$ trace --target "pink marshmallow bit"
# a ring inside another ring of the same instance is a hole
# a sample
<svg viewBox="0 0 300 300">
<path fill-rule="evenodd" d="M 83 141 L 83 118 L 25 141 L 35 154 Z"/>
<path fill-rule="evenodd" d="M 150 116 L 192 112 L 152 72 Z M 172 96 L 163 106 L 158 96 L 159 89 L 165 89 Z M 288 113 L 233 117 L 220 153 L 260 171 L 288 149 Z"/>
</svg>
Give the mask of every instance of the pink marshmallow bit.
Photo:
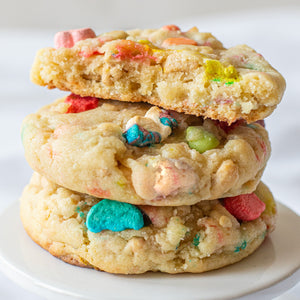
<svg viewBox="0 0 300 300">
<path fill-rule="evenodd" d="M 55 34 L 54 40 L 54 44 L 56 49 L 64 47 L 65 48 L 71 48 L 74 46 L 73 37 L 72 39 L 72 34 L 68 31 L 63 31 Z"/>
<path fill-rule="evenodd" d="M 78 29 L 74 30 L 64 31 L 56 33 L 55 37 L 54 38 L 54 44 L 56 49 L 61 48 L 72 48 L 78 41 L 90 38 L 92 38 L 97 37 L 95 33 L 92 29 L 88 28 L 84 28 L 82 29 Z"/>
<path fill-rule="evenodd" d="M 81 40 L 84 40 L 90 38 L 95 38 L 96 36 L 95 32 L 90 28 L 85 28 L 83 29 L 71 30 L 71 33 L 73 38 L 74 44 Z"/>
</svg>

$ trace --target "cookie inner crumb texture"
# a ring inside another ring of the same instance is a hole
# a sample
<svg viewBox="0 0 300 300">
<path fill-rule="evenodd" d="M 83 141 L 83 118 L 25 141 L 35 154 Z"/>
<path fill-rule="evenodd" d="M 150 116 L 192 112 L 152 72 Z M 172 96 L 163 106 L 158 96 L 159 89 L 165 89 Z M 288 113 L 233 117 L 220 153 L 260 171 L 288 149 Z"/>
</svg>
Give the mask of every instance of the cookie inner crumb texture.
<svg viewBox="0 0 300 300">
<path fill-rule="evenodd" d="M 109 32 L 95 37 L 89 34 L 82 36 L 82 40 L 70 44 L 66 43 L 58 43 L 55 48 L 45 48 L 38 51 L 31 73 L 31 80 L 36 84 L 68 91 L 83 96 L 88 96 L 132 102 L 143 101 L 169 109 L 228 122 L 230 124 L 240 119 L 245 119 L 249 123 L 262 119 L 271 114 L 281 100 L 285 87 L 285 82 L 282 76 L 258 53 L 246 45 L 240 45 L 227 49 L 211 33 L 201 33 L 195 27 L 185 32 L 178 29 L 165 26 L 159 29 L 120 31 Z"/>
</svg>

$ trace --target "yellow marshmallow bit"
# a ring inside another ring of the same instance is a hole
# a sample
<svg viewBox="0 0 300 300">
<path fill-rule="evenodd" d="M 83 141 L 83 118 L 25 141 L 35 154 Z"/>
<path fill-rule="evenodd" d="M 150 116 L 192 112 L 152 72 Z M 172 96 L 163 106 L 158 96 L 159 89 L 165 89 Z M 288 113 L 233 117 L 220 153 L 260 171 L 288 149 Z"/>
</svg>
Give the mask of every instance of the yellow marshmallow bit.
<svg viewBox="0 0 300 300">
<path fill-rule="evenodd" d="M 233 65 L 229 65 L 228 67 L 224 67 L 221 63 L 220 61 L 214 60 L 207 60 L 204 65 L 205 69 L 205 74 L 206 80 L 212 80 L 217 82 L 226 81 L 227 84 L 231 84 L 235 81 L 239 80 L 239 76 L 237 71 Z"/>
</svg>

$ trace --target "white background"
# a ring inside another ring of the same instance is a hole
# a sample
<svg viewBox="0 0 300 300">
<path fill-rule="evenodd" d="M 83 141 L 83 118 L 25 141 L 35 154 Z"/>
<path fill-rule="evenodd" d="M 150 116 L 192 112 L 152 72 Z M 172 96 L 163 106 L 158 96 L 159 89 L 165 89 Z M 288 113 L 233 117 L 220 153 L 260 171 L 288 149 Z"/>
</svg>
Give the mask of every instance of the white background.
<svg viewBox="0 0 300 300">
<path fill-rule="evenodd" d="M 53 45 L 53 38 L 55 31 L 86 27 L 92 27 L 98 34 L 104 30 L 154 27 L 175 23 L 185 30 L 195 25 L 202 31 L 210 31 L 223 42 L 226 47 L 246 43 L 264 55 L 267 60 L 284 75 L 287 81 L 287 89 L 282 102 L 266 122 L 272 144 L 272 156 L 267 167 L 263 179 L 269 186 L 278 200 L 282 202 L 300 214 L 300 77 L 299 73 L 300 67 L 299 59 L 300 47 L 300 1 L 282 1 L 266 0 L 238 1 L 234 0 L 205 2 L 197 0 L 173 1 L 154 0 L 150 1 L 123 1 L 119 0 L 103 1 L 90 0 L 82 1 L 71 0 L 35 1 L 4 1 L 0 0 L 0 11 L 0 129 L 1 138 L 0 149 L 0 213 L 10 204 L 18 199 L 24 186 L 28 181 L 32 172 L 24 159 L 19 130 L 23 118 L 28 114 L 35 111 L 42 106 L 65 94 L 56 90 L 51 90 L 33 85 L 29 80 L 29 72 L 36 51 L 40 48 Z M 0 272 L 0 299 L 42 299 L 19 287 L 7 279 Z M 300 290 L 299 286 L 284 294 L 280 299 L 299 300 Z M 294 231 L 299 232 L 299 228 Z"/>
</svg>

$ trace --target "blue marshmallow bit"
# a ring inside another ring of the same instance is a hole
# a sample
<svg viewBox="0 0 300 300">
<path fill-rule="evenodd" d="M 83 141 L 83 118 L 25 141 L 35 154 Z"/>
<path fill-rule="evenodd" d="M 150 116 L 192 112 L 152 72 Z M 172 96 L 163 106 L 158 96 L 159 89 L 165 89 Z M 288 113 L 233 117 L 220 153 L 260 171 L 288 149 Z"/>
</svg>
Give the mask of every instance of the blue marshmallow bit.
<svg viewBox="0 0 300 300">
<path fill-rule="evenodd" d="M 136 124 L 133 124 L 127 131 L 123 133 L 123 136 L 129 144 L 134 146 L 141 147 L 149 146 L 156 143 L 160 143 L 161 139 L 161 137 L 159 133 L 154 131 L 149 131 L 143 128 Z"/>
<path fill-rule="evenodd" d="M 132 229 L 137 230 L 141 229 L 144 225 L 143 215 L 141 211 L 135 206 L 130 204 L 107 199 L 103 199 L 98 203 L 91 208 L 87 215 L 86 224 L 87 228 L 92 232 L 97 233 L 103 230 L 110 230 L 116 232 L 122 231 L 126 229 Z"/>
</svg>

